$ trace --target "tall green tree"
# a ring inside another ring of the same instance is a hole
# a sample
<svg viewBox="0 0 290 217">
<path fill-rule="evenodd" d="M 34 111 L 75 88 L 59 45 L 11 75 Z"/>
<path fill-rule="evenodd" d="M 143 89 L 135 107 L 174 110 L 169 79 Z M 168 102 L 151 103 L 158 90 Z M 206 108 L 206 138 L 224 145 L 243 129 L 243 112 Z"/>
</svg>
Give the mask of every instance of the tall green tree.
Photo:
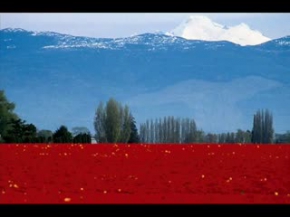
<svg viewBox="0 0 290 217">
<path fill-rule="evenodd" d="M 252 142 L 261 144 L 262 143 L 272 143 L 273 141 L 274 136 L 273 121 L 273 117 L 269 110 L 263 111 L 265 110 L 258 110 L 254 116 L 253 121 L 252 138 Z"/>
<path fill-rule="evenodd" d="M 100 102 L 100 103 L 96 111 L 95 119 L 94 121 L 94 125 L 96 133 L 95 138 L 98 143 L 106 143 L 107 141 L 106 128 L 105 123 L 106 125 L 106 110 L 105 110 L 103 102 Z"/>
<path fill-rule="evenodd" d="M 120 105 L 119 104 L 120 108 L 120 112 L 121 110 L 120 116 L 121 128 L 120 135 L 117 141 L 118 142 L 123 143 L 127 143 L 129 141 L 131 133 L 131 118 L 132 114 L 131 116 L 129 108 L 126 104 L 124 108 Z"/>
<path fill-rule="evenodd" d="M 8 99 L 6 98 L 4 90 L 0 90 L 0 142 L 4 142 L 4 137 L 6 137 L 9 130 L 12 126 L 11 125 L 13 121 L 18 119 L 17 115 L 12 111 L 15 109 L 15 104 L 8 101 Z"/>
<path fill-rule="evenodd" d="M 72 134 L 68 131 L 67 127 L 62 125 L 59 129 L 57 129 L 53 135 L 53 142 L 56 143 L 71 143 L 73 140 Z"/>
<path fill-rule="evenodd" d="M 140 139 L 136 125 L 136 123 L 134 118 L 131 114 L 130 117 L 130 123 L 131 131 L 130 136 L 128 142 L 129 143 L 139 143 L 140 141 Z"/>
<path fill-rule="evenodd" d="M 117 101 L 112 98 L 107 102 L 106 108 L 106 112 L 105 129 L 108 143 L 117 143 L 121 136 L 121 128 L 122 122 L 121 124 L 122 116 L 122 109 Z"/>
<path fill-rule="evenodd" d="M 96 133 L 96 141 L 99 143 L 128 143 L 131 133 L 131 122 L 130 118 L 131 114 L 128 106 L 127 105 L 123 106 L 123 105 L 112 98 L 110 98 L 104 107 L 104 105 L 101 101 L 97 109 L 94 121 L 94 125 Z"/>
</svg>

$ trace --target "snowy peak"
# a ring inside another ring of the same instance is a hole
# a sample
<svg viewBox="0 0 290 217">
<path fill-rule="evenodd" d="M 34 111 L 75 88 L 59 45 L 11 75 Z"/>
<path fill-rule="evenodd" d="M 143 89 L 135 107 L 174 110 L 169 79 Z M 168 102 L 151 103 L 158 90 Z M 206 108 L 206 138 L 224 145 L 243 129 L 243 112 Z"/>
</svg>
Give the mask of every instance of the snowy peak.
<svg viewBox="0 0 290 217">
<path fill-rule="evenodd" d="M 188 39 L 194 40 L 217 41 L 229 41 L 243 46 L 248 45 L 255 45 L 263 43 L 272 40 L 263 35 L 259 31 L 253 30 L 246 24 L 242 23 L 236 26 L 228 27 L 222 25 L 212 21 L 212 20 L 205 16 L 191 16 L 184 21 L 178 26 L 169 33 L 169 34 L 182 37 Z"/>
</svg>

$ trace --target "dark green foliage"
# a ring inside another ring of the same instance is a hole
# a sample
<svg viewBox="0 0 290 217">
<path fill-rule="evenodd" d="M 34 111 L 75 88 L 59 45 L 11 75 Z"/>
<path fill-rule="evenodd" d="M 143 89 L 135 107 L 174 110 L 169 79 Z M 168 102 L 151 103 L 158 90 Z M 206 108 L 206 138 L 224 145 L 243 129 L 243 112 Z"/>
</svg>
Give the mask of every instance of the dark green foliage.
<svg viewBox="0 0 290 217">
<path fill-rule="evenodd" d="M 205 142 L 208 143 L 218 143 L 218 135 L 217 134 L 209 133 L 205 136 Z"/>
<path fill-rule="evenodd" d="M 111 99 L 107 102 L 106 109 L 106 114 L 105 127 L 107 139 L 108 143 L 115 143 L 119 140 L 121 131 L 121 113 L 122 111 L 120 107 L 118 102 L 113 99 Z"/>
<path fill-rule="evenodd" d="M 0 90 L 0 142 L 8 142 L 3 138 L 9 136 L 8 134 L 7 136 L 8 131 L 11 130 L 12 121 L 17 120 L 18 118 L 16 114 L 13 111 L 15 107 L 15 104 L 8 101 L 3 90 Z"/>
<path fill-rule="evenodd" d="M 91 135 L 86 133 L 82 133 L 77 135 L 73 138 L 73 143 L 91 143 Z"/>
<path fill-rule="evenodd" d="M 274 133 L 273 124 L 273 119 L 272 115 L 268 110 L 264 111 L 265 110 L 258 110 L 254 116 L 253 121 L 252 140 L 253 143 L 266 144 L 274 143 L 273 142 Z"/>
<path fill-rule="evenodd" d="M 58 130 L 57 129 L 53 135 L 53 142 L 56 143 L 71 143 L 73 140 L 72 134 L 69 132 L 66 126 L 61 126 Z"/>
<path fill-rule="evenodd" d="M 10 126 L 8 131 L 4 137 L 3 137 L 5 142 L 8 143 L 34 143 L 38 142 L 37 133 L 37 128 L 32 124 L 25 124 L 25 121 L 21 120 L 22 119 L 16 119 L 18 120 L 14 120 L 10 121 Z"/>
<path fill-rule="evenodd" d="M 130 117 L 130 122 L 131 130 L 130 137 L 128 143 L 139 143 L 140 141 L 140 140 L 138 132 L 136 125 L 136 123 L 134 118 L 131 114 Z"/>
<path fill-rule="evenodd" d="M 131 129 L 130 116 L 132 115 L 129 110 L 128 106 L 123 106 L 118 102 L 112 98 L 106 103 L 106 106 L 101 102 L 97 108 L 94 122 L 94 126 L 96 131 L 96 141 L 99 143 L 126 143 L 129 141 L 131 133 Z"/>
<path fill-rule="evenodd" d="M 41 143 L 50 143 L 52 142 L 52 138 L 53 134 L 52 131 L 48 130 L 40 130 L 37 134 L 38 138 L 38 142 Z"/>
<path fill-rule="evenodd" d="M 275 137 L 275 143 L 279 143 L 282 144 L 280 143 L 286 144 L 290 144 L 290 131 L 285 132 L 287 133 L 281 134 L 276 134 Z"/>
<path fill-rule="evenodd" d="M 197 131 L 195 122 L 193 119 L 185 118 L 187 119 L 174 118 L 173 116 L 169 116 L 162 119 L 148 120 L 143 124 L 140 125 L 140 138 L 141 142 L 148 143 L 191 143 L 195 142 L 199 140 L 200 135 L 197 135 Z"/>
</svg>

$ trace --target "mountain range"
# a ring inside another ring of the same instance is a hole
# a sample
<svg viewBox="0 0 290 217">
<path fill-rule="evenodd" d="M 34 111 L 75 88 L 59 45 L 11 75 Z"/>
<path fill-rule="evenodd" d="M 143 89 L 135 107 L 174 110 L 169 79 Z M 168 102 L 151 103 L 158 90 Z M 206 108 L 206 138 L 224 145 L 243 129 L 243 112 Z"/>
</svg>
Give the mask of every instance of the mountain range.
<svg viewBox="0 0 290 217">
<path fill-rule="evenodd" d="M 214 41 L 192 40 L 177 36 L 160 33 L 155 34 L 147 33 L 125 38 L 102 38 L 80 37 L 52 32 L 35 32 L 22 29 L 0 29 L 0 89 L 4 89 L 8 99 L 16 103 L 16 113 L 28 122 L 33 123 L 40 129 L 47 129 L 54 130 L 63 124 L 71 128 L 77 126 L 86 126 L 94 133 L 93 121 L 96 108 L 100 101 L 106 101 L 109 97 L 113 97 L 122 102 L 128 104 L 138 124 L 149 118 L 155 118 L 171 115 L 178 117 L 189 117 L 195 119 L 198 127 L 206 131 L 217 132 L 235 131 L 239 128 L 247 130 L 252 128 L 253 114 L 259 109 L 266 108 L 273 112 L 275 132 L 283 132 L 290 129 L 290 36 L 272 40 L 256 45 L 241 45 L 227 41 Z"/>
</svg>

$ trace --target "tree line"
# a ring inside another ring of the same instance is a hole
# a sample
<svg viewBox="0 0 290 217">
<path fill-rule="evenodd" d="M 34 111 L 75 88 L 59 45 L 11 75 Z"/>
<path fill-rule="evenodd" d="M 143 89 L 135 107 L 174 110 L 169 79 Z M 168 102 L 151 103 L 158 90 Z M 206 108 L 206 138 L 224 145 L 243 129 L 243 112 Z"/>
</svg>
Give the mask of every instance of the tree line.
<svg viewBox="0 0 290 217">
<path fill-rule="evenodd" d="M 40 130 L 38 131 L 35 125 L 26 123 L 26 121 L 19 118 L 17 114 L 14 114 L 15 104 L 8 101 L 3 90 L 0 90 L 0 142 L 3 143 L 91 143 L 91 135 L 88 129 L 81 127 L 77 127 L 73 128 L 73 133 L 69 132 L 66 126 L 62 126 L 54 132 L 47 130 Z"/>
<path fill-rule="evenodd" d="M 8 101 L 3 90 L 0 93 L 0 142 L 5 143 L 91 143 L 93 138 L 99 143 L 174 143 L 178 144 L 195 143 L 254 143 L 258 144 L 283 143 L 290 143 L 290 133 L 289 131 L 284 134 L 277 134 L 274 139 L 273 116 L 269 110 L 258 110 L 253 118 L 253 125 L 252 130 L 243 130 L 239 129 L 235 132 L 222 133 L 218 134 L 210 133 L 205 133 L 202 129 L 198 129 L 194 118 L 178 118 L 171 116 L 153 119 L 149 119 L 140 124 L 139 133 L 136 124 L 135 118 L 127 105 L 123 105 L 111 97 L 106 103 L 100 102 L 96 110 L 93 125 L 94 123 L 95 134 L 91 135 L 90 131 L 84 127 L 74 127 L 71 133 L 65 125 L 61 126 L 54 132 L 47 130 L 37 130 L 36 126 L 28 123 L 20 118 L 14 112 L 15 104 Z"/>
</svg>

